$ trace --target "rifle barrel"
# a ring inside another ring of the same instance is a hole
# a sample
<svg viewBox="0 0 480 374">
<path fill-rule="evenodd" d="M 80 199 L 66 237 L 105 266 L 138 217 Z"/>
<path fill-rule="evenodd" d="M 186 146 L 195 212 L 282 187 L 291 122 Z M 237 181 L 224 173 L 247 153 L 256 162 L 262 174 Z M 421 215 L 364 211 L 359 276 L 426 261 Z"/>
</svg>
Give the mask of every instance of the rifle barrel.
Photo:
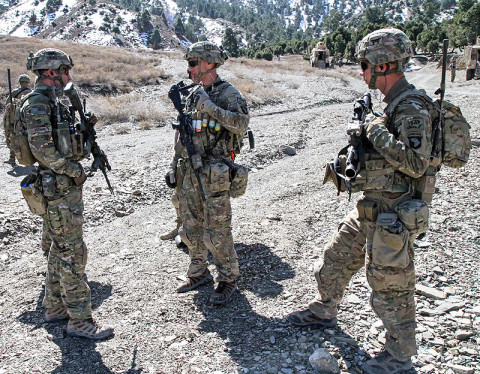
<svg viewBox="0 0 480 374">
<path fill-rule="evenodd" d="M 13 105 L 12 96 L 11 80 L 11 76 L 10 69 L 7 69 L 8 83 L 9 93 L 9 97 L 10 105 Z"/>
</svg>

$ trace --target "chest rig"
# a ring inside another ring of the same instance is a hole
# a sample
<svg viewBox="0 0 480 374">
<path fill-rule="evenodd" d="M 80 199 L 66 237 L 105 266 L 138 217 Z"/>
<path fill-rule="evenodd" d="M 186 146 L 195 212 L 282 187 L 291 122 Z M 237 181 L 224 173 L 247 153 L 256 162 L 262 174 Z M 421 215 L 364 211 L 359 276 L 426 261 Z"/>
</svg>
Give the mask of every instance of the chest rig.
<svg viewBox="0 0 480 374">
<path fill-rule="evenodd" d="M 208 114 L 197 111 L 193 102 L 194 92 L 187 99 L 185 105 L 187 112 L 192 118 L 192 126 L 195 132 L 192 136 L 192 140 L 196 152 L 204 159 L 210 159 L 214 160 L 227 157 L 233 160 L 236 154 L 240 153 L 241 145 L 241 141 L 237 135 L 230 132 L 215 118 L 208 115 Z M 219 80 L 206 89 L 207 94 L 213 103 L 223 109 L 228 109 L 227 98 L 223 92 L 231 85 L 229 83 Z"/>
</svg>

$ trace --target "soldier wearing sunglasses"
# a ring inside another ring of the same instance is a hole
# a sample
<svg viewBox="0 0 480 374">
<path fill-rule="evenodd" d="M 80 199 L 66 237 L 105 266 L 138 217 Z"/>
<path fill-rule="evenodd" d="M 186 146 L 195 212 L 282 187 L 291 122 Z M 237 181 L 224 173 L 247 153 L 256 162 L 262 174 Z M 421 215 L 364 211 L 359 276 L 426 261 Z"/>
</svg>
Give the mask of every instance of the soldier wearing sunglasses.
<svg viewBox="0 0 480 374">
<path fill-rule="evenodd" d="M 382 321 L 387 332 L 383 352 L 361 365 L 364 373 L 398 373 L 412 369 L 411 357 L 417 353 L 415 337 L 415 275 L 413 242 L 420 233 L 420 226 L 405 225 L 408 215 L 422 213 L 426 220 L 420 225 L 424 233 L 428 227 L 428 205 L 418 193 L 430 167 L 429 162 L 432 149 L 432 108 L 418 97 L 404 96 L 391 114 L 388 110 L 388 105 L 405 92 L 413 89 L 404 76 L 405 69 L 413 51 L 410 39 L 400 30 L 391 28 L 374 31 L 363 38 L 357 48 L 357 57 L 360 61 L 361 76 L 369 89 L 378 89 L 384 95 L 387 116 L 368 118 L 359 130 L 364 140 L 365 158 L 363 168 L 366 178 L 356 180 L 356 189 L 364 192 L 356 207 L 340 225 L 324 249 L 323 259 L 314 266 L 318 292 L 307 309 L 290 314 L 287 319 L 296 326 L 324 327 L 336 325 L 338 311 L 345 289 L 353 275 L 366 265 L 367 280 L 372 290 L 370 301 L 372 308 Z"/>
</svg>

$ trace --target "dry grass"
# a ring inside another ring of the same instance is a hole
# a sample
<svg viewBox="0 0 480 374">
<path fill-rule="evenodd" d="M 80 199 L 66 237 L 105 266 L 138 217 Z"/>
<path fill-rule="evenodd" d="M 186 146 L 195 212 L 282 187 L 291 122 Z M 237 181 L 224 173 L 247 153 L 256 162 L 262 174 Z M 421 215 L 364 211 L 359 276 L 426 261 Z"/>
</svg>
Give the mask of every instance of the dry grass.
<svg viewBox="0 0 480 374">
<path fill-rule="evenodd" d="M 0 36 L 0 42 L 2 49 L 0 56 L 0 96 L 6 96 L 8 89 L 6 70 L 10 67 L 12 78 L 12 88 L 16 88 L 16 78 L 23 73 L 28 73 L 33 80 L 34 74 L 26 70 L 28 52 L 51 47 L 60 49 L 71 55 L 75 65 L 72 75 L 76 83 L 89 85 L 108 83 L 124 92 L 129 90 L 133 87 L 156 83 L 160 80 L 168 78 L 160 65 L 160 57 L 169 55 L 157 52 L 143 51 L 141 52 L 113 47 L 103 47 L 63 42 L 56 42 L 33 38 L 20 38 L 8 36 Z"/>
<path fill-rule="evenodd" d="M 153 127 L 165 124 L 172 115 L 171 104 L 170 107 L 166 101 L 156 98 L 156 102 L 145 101 L 140 94 L 124 94 L 122 95 L 107 97 L 97 97 L 90 105 L 91 110 L 96 113 L 99 118 L 99 126 L 107 125 L 115 123 L 133 123 L 142 129 L 149 129 Z"/>
</svg>

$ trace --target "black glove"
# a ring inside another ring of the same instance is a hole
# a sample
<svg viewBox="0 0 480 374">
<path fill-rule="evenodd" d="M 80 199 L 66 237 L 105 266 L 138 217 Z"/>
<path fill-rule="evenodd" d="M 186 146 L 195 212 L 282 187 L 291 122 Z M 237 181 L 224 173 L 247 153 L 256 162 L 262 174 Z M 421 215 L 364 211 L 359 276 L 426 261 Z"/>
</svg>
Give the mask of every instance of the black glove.
<svg viewBox="0 0 480 374">
<path fill-rule="evenodd" d="M 172 188 L 176 188 L 177 184 L 175 178 L 175 174 L 172 172 L 174 171 L 169 171 L 165 176 L 165 180 L 168 187 Z"/>
</svg>

